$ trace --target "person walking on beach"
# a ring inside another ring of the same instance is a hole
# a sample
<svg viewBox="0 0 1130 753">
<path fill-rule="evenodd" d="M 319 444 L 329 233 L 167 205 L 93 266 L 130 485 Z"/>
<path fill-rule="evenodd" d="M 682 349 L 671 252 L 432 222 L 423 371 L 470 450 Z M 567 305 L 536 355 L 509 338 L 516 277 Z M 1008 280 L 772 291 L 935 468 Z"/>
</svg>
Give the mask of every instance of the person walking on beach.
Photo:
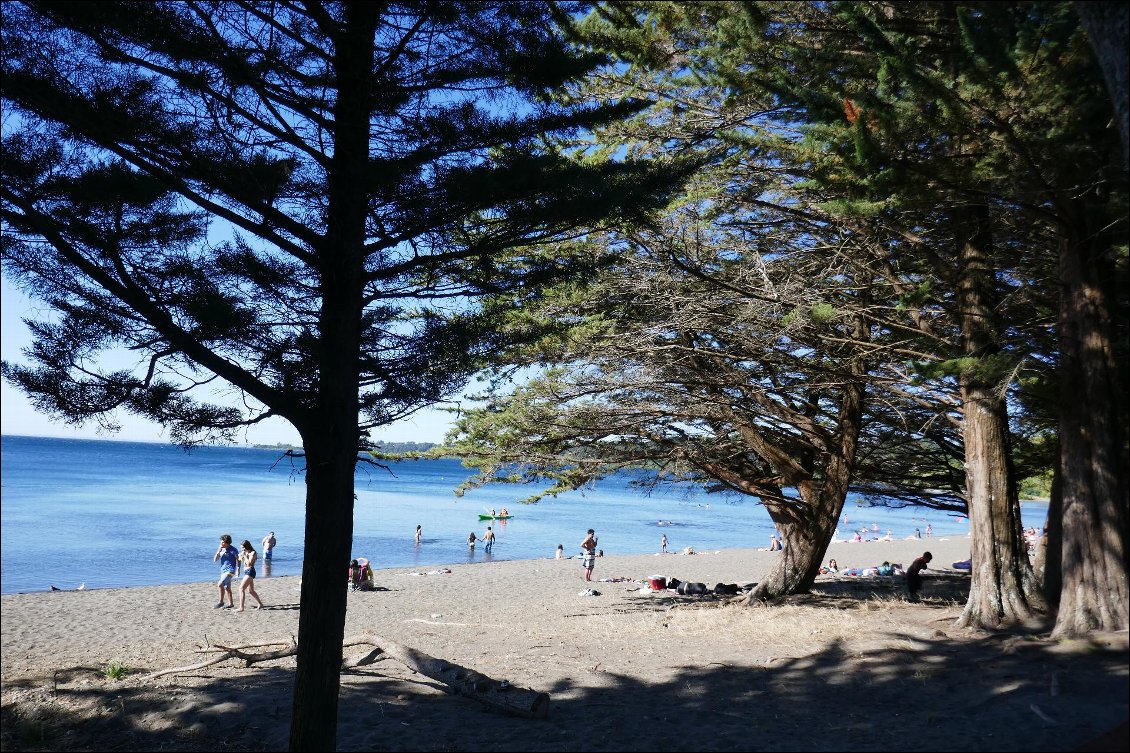
<svg viewBox="0 0 1130 753">
<path fill-rule="evenodd" d="M 242 545 L 242 550 L 239 555 L 239 562 L 243 575 L 240 587 L 240 606 L 236 611 L 243 612 L 245 607 L 245 600 L 248 593 L 253 596 L 258 604 L 257 609 L 262 609 L 264 605 L 254 587 L 256 572 L 255 565 L 258 555 L 249 540 L 243 540 Z"/>
<path fill-rule="evenodd" d="M 422 525 L 418 524 L 415 531 L 415 544 L 418 545 L 421 543 L 422 535 Z"/>
<path fill-rule="evenodd" d="M 597 544 L 597 538 L 593 529 L 589 528 L 586 537 L 580 544 L 583 554 L 582 563 L 585 573 L 584 579 L 587 581 L 592 581 L 592 573 L 595 563 Z"/>
<path fill-rule="evenodd" d="M 276 544 L 275 534 L 272 530 L 262 539 L 261 544 L 263 551 L 263 557 L 265 561 L 272 559 L 272 554 Z"/>
<path fill-rule="evenodd" d="M 667 553 L 668 549 L 668 539 L 665 533 L 661 537 L 661 553 Z"/>
<path fill-rule="evenodd" d="M 487 554 L 491 554 L 495 540 L 495 535 L 491 526 L 488 526 L 484 534 L 483 539 L 485 543 L 484 552 Z"/>
<path fill-rule="evenodd" d="M 927 524 L 925 531 L 926 538 L 927 537 L 932 537 L 932 526 L 931 524 Z"/>
<path fill-rule="evenodd" d="M 922 585 L 922 578 L 920 574 L 921 570 L 927 569 L 928 563 L 932 560 L 932 556 L 931 552 L 927 551 L 920 557 L 915 559 L 906 572 L 909 597 L 909 601 L 914 602 L 918 601 L 918 594 Z"/>
<path fill-rule="evenodd" d="M 228 608 L 234 608 L 234 599 L 231 587 L 231 582 L 237 571 L 238 553 L 232 543 L 232 539 L 229 534 L 225 534 L 220 537 L 220 544 L 213 558 L 214 562 L 219 560 L 221 568 L 219 580 L 217 584 L 219 593 L 219 601 L 213 608 L 224 608 L 224 596 L 226 592 L 228 603 Z"/>
</svg>

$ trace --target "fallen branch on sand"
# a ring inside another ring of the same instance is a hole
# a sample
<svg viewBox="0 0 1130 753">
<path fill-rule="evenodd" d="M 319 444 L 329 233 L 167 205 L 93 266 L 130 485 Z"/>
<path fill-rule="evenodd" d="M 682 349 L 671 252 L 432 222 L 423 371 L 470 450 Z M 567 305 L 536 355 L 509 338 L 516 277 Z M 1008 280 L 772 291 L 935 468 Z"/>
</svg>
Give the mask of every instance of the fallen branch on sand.
<svg viewBox="0 0 1130 753">
<path fill-rule="evenodd" d="M 548 712 L 549 698 L 547 693 L 514 686 L 505 680 L 497 680 L 460 665 L 434 657 L 395 641 L 366 632 L 359 636 L 348 638 L 343 642 L 343 648 L 358 646 L 370 646 L 371 650 L 362 656 L 342 658 L 342 669 L 352 669 L 386 659 L 393 659 L 415 672 L 421 674 L 446 686 L 452 693 L 465 696 L 502 712 L 529 718 L 545 718 Z M 282 641 L 234 646 L 215 645 L 196 649 L 200 653 L 216 653 L 217 655 L 203 662 L 159 671 L 139 678 L 143 682 L 173 674 L 181 674 L 205 668 L 233 658 L 241 660 L 249 667 L 256 663 L 297 655 L 298 647 L 293 638 L 288 642 Z M 285 646 L 276 650 L 257 652 L 247 651 L 272 646 Z"/>
</svg>

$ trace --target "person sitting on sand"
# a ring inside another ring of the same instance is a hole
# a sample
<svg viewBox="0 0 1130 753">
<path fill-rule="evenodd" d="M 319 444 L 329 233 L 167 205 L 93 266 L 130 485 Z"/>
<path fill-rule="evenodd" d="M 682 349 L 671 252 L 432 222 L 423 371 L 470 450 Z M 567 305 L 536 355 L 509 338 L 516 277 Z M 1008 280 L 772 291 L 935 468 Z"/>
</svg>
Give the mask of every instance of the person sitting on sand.
<svg viewBox="0 0 1130 753">
<path fill-rule="evenodd" d="M 349 582 L 349 589 L 352 591 L 370 591 L 375 590 L 375 586 L 373 578 L 373 573 L 368 561 L 363 558 L 360 558 L 351 560 L 348 574 Z"/>
<path fill-rule="evenodd" d="M 839 568 L 836 559 L 830 558 L 827 566 L 820 569 L 820 573 L 822 574 L 839 575 Z"/>
<path fill-rule="evenodd" d="M 360 581 L 360 571 L 358 561 L 355 559 L 351 559 L 349 565 L 347 579 L 349 591 L 355 591 Z"/>
</svg>

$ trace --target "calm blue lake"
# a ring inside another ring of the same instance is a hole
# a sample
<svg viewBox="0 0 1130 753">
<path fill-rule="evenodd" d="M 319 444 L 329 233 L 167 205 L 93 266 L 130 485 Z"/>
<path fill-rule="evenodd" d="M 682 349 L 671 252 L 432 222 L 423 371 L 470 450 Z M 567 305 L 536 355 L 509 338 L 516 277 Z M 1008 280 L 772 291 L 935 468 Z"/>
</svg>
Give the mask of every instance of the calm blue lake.
<svg viewBox="0 0 1130 753">
<path fill-rule="evenodd" d="M 269 576 L 300 574 L 303 551 L 305 475 L 277 450 L 234 447 L 201 447 L 188 452 L 169 444 L 114 441 L 5 436 L 0 439 L 0 495 L 2 593 L 63 589 L 119 587 L 209 581 L 219 572 L 212 560 L 219 534 L 230 533 L 237 544 L 247 538 L 258 548 L 265 533 L 274 530 L 278 543 Z M 452 491 L 472 473 L 454 459 L 396 463 L 391 473 L 372 467 L 358 468 L 353 555 L 371 558 L 375 568 L 436 566 L 485 560 L 481 543 L 470 556 L 465 543 L 470 530 L 481 535 L 489 523 L 476 517 L 487 509 L 508 507 L 514 519 L 492 523 L 497 536 L 493 560 L 552 557 L 559 542 L 574 555 L 588 527 L 595 528 L 605 554 L 655 553 L 665 532 L 674 551 L 690 545 L 699 550 L 766 546 L 773 527 L 764 508 L 751 501 L 680 491 L 657 492 L 647 496 L 620 477 L 599 483 L 591 490 L 563 495 L 528 506 L 518 504 L 531 490 L 502 485 L 470 492 L 457 500 Z M 848 500 L 849 528 L 876 523 L 899 539 L 930 523 L 935 536 L 967 534 L 967 521 L 935 511 L 857 507 Z M 1024 504 L 1025 525 L 1043 526 L 1046 505 Z M 423 543 L 414 545 L 415 525 L 423 525 Z"/>
</svg>

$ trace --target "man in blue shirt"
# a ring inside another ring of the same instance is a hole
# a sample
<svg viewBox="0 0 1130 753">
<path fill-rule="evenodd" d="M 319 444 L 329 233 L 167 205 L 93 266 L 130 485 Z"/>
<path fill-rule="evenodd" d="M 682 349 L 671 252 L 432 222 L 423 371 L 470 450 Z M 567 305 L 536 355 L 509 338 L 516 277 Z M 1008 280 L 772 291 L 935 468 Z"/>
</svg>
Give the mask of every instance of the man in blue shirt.
<svg viewBox="0 0 1130 753">
<path fill-rule="evenodd" d="M 220 544 L 213 558 L 214 562 L 219 560 L 221 565 L 220 578 L 217 584 L 219 592 L 219 601 L 213 608 L 224 608 L 224 594 L 227 593 L 228 608 L 234 608 L 234 603 L 231 585 L 232 580 L 236 573 L 238 558 L 238 552 L 232 544 L 232 539 L 230 535 L 226 534 L 220 537 Z"/>
</svg>

